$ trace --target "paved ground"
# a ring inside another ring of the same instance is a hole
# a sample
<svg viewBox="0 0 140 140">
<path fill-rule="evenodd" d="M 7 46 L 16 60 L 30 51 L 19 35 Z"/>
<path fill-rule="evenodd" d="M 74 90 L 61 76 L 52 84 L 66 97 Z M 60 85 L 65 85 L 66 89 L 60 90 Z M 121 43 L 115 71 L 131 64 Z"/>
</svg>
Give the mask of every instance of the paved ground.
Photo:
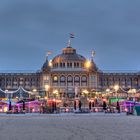
<svg viewBox="0 0 140 140">
<path fill-rule="evenodd" d="M 113 115 L 110 114 L 106 115 L 102 114 L 86 115 L 75 115 L 71 114 L 67 115 L 68 114 L 62 115 L 28 115 L 27 116 L 23 115 L 0 115 L 0 140 L 54 140 L 139 140 L 140 138 L 140 117 L 136 116 L 132 116 L 120 115 L 117 114 Z"/>
</svg>

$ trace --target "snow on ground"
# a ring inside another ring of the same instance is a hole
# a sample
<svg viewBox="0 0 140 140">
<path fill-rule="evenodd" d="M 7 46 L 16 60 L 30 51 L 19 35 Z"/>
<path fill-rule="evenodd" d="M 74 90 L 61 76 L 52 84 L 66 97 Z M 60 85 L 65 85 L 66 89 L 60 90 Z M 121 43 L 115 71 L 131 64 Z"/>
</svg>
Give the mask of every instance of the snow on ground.
<svg viewBox="0 0 140 140">
<path fill-rule="evenodd" d="M 139 140 L 140 138 L 140 116 L 127 116 L 124 114 L 105 114 L 101 113 L 89 114 L 70 114 L 65 114 L 29 114 L 23 115 L 25 114 L 17 115 L 10 115 L 0 114 L 0 140 L 54 140 Z"/>
</svg>

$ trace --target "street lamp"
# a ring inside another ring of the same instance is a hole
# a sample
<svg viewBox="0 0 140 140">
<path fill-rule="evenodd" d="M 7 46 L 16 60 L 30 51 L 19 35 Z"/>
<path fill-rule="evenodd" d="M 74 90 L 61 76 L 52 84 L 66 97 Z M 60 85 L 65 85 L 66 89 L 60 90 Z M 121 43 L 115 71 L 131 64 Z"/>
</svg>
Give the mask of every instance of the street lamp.
<svg viewBox="0 0 140 140">
<path fill-rule="evenodd" d="M 5 93 L 9 101 L 9 107 L 8 111 L 11 111 L 11 104 L 12 92 L 10 92 L 7 90 L 5 90 Z"/>
<path fill-rule="evenodd" d="M 55 99 L 56 98 L 60 95 L 59 94 L 57 89 L 53 91 L 53 95 Z"/>
<path fill-rule="evenodd" d="M 37 88 L 36 90 L 34 87 L 33 92 L 35 99 L 36 99 L 37 92 Z"/>
<path fill-rule="evenodd" d="M 45 90 L 47 98 L 49 97 L 49 91 L 50 87 L 47 83 L 45 86 Z"/>
<path fill-rule="evenodd" d="M 88 94 L 89 94 L 88 90 L 84 90 L 82 91 L 82 95 L 84 98 L 84 106 L 85 108 L 85 103 L 87 100 Z"/>
<path fill-rule="evenodd" d="M 131 94 L 135 94 L 136 93 L 136 89 L 129 89 L 128 93 Z M 128 94 L 127 93 L 127 95 L 128 95 Z"/>
<path fill-rule="evenodd" d="M 118 98 L 118 93 L 117 92 L 119 89 L 119 85 L 115 85 L 114 88 L 116 94 L 116 98 Z"/>
</svg>

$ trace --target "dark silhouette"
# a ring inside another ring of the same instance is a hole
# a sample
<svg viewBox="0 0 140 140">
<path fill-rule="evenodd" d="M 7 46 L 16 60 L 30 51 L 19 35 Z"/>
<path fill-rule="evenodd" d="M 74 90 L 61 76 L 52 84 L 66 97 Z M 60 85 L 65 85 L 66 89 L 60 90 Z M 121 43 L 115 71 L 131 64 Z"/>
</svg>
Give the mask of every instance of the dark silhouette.
<svg viewBox="0 0 140 140">
<path fill-rule="evenodd" d="M 23 99 L 23 112 L 25 109 L 25 101 Z"/>
<path fill-rule="evenodd" d="M 9 111 L 13 110 L 12 109 L 11 101 L 9 101 Z"/>
<path fill-rule="evenodd" d="M 91 105 L 92 105 L 90 100 L 89 105 L 89 110 L 91 110 Z"/>
<path fill-rule="evenodd" d="M 116 109 L 118 110 L 118 113 L 120 113 L 120 106 L 118 101 L 117 100 L 117 105 Z"/>
<path fill-rule="evenodd" d="M 76 101 L 74 99 L 74 108 L 76 111 Z"/>
<path fill-rule="evenodd" d="M 79 101 L 79 109 L 81 112 L 81 108 L 82 104 L 80 100 Z"/>
<path fill-rule="evenodd" d="M 107 106 L 105 101 L 103 101 L 103 110 L 107 110 L 106 109 Z"/>
<path fill-rule="evenodd" d="M 92 107 L 96 106 L 95 105 L 93 101 L 92 103 Z"/>
</svg>

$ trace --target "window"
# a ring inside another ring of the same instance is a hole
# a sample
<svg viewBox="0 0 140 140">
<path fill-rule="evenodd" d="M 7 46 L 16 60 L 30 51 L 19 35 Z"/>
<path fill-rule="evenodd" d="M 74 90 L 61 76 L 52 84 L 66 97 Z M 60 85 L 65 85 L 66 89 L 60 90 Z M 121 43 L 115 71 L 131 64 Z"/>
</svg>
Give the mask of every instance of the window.
<svg viewBox="0 0 140 140">
<path fill-rule="evenodd" d="M 61 82 L 65 82 L 65 76 L 61 76 L 60 79 Z"/>
<path fill-rule="evenodd" d="M 57 82 L 58 81 L 58 77 L 56 76 L 54 76 L 53 79 L 54 82 Z"/>
<path fill-rule="evenodd" d="M 70 67 L 72 67 L 72 63 L 70 63 Z"/>
<path fill-rule="evenodd" d="M 68 76 L 67 79 L 68 82 L 72 82 L 73 80 L 72 76 Z"/>
<path fill-rule="evenodd" d="M 80 82 L 80 77 L 79 76 L 75 76 L 74 82 L 75 81 L 76 82 Z"/>
<path fill-rule="evenodd" d="M 79 67 L 79 63 L 77 63 L 77 67 Z"/>
<path fill-rule="evenodd" d="M 82 76 L 82 82 L 86 82 L 87 81 L 87 77 L 86 76 Z"/>
</svg>

